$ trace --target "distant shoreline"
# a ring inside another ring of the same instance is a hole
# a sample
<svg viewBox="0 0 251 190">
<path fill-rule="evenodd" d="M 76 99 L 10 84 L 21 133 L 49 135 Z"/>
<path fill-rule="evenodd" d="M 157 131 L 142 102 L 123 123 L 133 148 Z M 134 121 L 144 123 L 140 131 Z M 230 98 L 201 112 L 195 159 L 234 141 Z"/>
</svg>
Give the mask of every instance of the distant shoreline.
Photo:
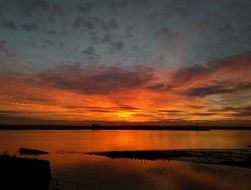
<svg viewBox="0 0 251 190">
<path fill-rule="evenodd" d="M 143 126 L 139 125 L 121 126 L 88 126 L 60 125 L 0 125 L 0 131 L 3 130 L 160 130 L 181 131 L 200 131 L 221 130 L 251 130 L 251 126 Z"/>
</svg>

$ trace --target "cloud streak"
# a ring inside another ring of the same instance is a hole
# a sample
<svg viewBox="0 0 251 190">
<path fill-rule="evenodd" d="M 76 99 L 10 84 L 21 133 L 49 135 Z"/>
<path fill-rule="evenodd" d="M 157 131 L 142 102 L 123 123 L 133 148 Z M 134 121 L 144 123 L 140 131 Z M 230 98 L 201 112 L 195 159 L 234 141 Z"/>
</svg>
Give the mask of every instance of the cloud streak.
<svg viewBox="0 0 251 190">
<path fill-rule="evenodd" d="M 237 1 L 202 1 L 204 2 L 182 0 L 178 3 L 174 0 L 107 0 L 103 1 L 57 0 L 53 1 L 45 0 L 14 0 L 10 1 L 2 0 L 0 4 L 0 90 L 0 110 L 10 115 L 30 116 L 42 119 L 70 120 L 127 121 L 141 121 L 145 122 L 156 121 L 164 123 L 171 120 L 180 121 L 198 121 L 249 120 L 248 108 L 251 104 L 251 61 L 250 4 L 249 0 Z M 48 110 L 49 114 L 45 114 L 43 110 Z M 230 104 L 232 109 L 226 109 Z M 30 115 L 21 115 L 25 113 Z"/>
<path fill-rule="evenodd" d="M 7 28 L 5 29 L 9 29 L 16 30 L 17 28 L 17 27 L 14 21 L 8 20 L 3 20 L 2 23 L 2 27 Z"/>
<path fill-rule="evenodd" d="M 21 27 L 25 30 L 30 31 L 34 31 L 38 30 L 39 26 L 37 24 L 33 23 L 29 24 L 22 24 Z"/>
<path fill-rule="evenodd" d="M 181 86 L 188 85 L 191 83 L 196 83 L 201 82 L 199 83 L 214 81 L 226 81 L 230 79 L 235 79 L 248 77 L 248 76 L 251 71 L 251 53 L 247 52 L 242 54 L 214 60 L 209 62 L 205 65 L 195 65 L 193 66 L 180 69 L 172 74 L 170 78 L 170 83 L 171 83 L 175 86 Z"/>
<path fill-rule="evenodd" d="M 188 96 L 201 97 L 213 95 L 229 93 L 236 93 L 245 90 L 251 90 L 251 82 L 249 83 L 243 83 L 235 85 L 230 85 L 228 87 L 225 83 L 225 85 L 217 85 L 217 84 L 209 86 L 195 87 L 189 89 L 185 91 L 185 94 Z"/>
<path fill-rule="evenodd" d="M 29 77 L 26 79 L 27 81 L 32 80 L 42 85 L 47 85 L 55 87 L 60 89 L 71 90 L 75 90 L 87 94 L 104 94 L 126 90 L 131 89 L 140 88 L 148 83 L 154 79 L 154 74 L 153 69 L 147 67 L 135 66 L 128 68 L 121 66 L 111 66 L 107 67 L 99 66 L 85 66 L 74 64 L 76 65 L 71 65 L 63 66 L 53 70 L 49 70 Z"/>
<path fill-rule="evenodd" d="M 247 52 L 242 54 L 214 60 L 209 62 L 205 65 L 194 65 L 190 67 L 181 68 L 171 73 L 166 82 L 165 83 L 161 82 L 148 87 L 150 90 L 155 91 L 172 90 L 178 93 L 183 94 L 187 96 L 202 97 L 219 94 L 236 93 L 241 91 L 250 90 L 251 85 L 251 53 Z"/>
</svg>

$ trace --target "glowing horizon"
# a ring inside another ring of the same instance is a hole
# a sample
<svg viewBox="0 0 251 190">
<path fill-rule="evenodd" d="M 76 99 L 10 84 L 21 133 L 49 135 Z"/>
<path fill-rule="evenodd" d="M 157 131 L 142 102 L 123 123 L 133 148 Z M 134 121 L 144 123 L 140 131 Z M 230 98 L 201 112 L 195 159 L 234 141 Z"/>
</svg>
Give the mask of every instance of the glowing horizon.
<svg viewBox="0 0 251 190">
<path fill-rule="evenodd" d="M 32 124 L 45 122 L 49 124 L 66 122 L 73 123 L 117 123 L 172 124 L 184 125 L 188 123 L 205 124 L 214 123 L 232 125 L 249 125 L 251 121 L 251 45 L 250 2 L 246 0 L 239 2 L 233 0 L 225 1 L 189 1 L 181 0 L 179 4 L 173 0 L 168 1 L 162 0 L 153 1 L 149 0 L 93 1 L 60 1 L 32 0 L 25 2 L 16 0 L 15 3 L 3 0 L 0 4 L 0 112 L 1 124 Z"/>
</svg>

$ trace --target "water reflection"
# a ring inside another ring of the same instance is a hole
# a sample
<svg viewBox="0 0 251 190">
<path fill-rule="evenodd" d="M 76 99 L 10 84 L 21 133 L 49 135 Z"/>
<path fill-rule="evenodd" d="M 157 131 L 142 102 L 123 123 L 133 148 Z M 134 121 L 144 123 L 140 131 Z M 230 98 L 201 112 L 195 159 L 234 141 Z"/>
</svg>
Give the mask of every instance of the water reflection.
<svg viewBox="0 0 251 190">
<path fill-rule="evenodd" d="M 98 151 L 121 150 L 139 150 L 162 149 L 185 149 L 208 148 L 237 148 L 244 147 L 248 144 L 251 144 L 250 139 L 251 131 L 144 131 L 122 130 L 113 131 L 109 130 L 88 130 L 84 131 L 1 131 L 0 136 L 0 150 L 16 151 L 21 146 L 26 147 L 30 147 L 45 150 L 52 152 L 59 151 L 77 152 Z"/>
<path fill-rule="evenodd" d="M 20 147 L 34 148 L 51 152 L 49 154 L 36 157 L 50 160 L 52 169 L 53 181 L 52 185 L 57 184 L 61 190 L 88 189 L 107 189 L 111 190 L 115 189 L 134 190 L 153 190 L 172 189 L 176 190 L 183 189 L 250 189 L 251 185 L 251 170 L 243 168 L 215 166 L 200 164 L 170 161 L 171 162 L 122 159 L 112 159 L 104 157 L 91 155 L 85 155 L 84 152 L 97 151 L 122 150 L 184 149 L 209 148 L 241 148 L 251 143 L 251 132 L 249 131 L 159 131 L 109 131 L 90 130 L 86 131 L 2 131 L 0 134 L 0 152 L 7 150 L 11 153 L 15 153 Z"/>
<path fill-rule="evenodd" d="M 241 189 L 245 190 L 251 188 L 250 176 L 251 178 L 251 173 L 250 169 L 219 166 L 215 166 L 172 161 L 168 162 L 160 161 L 144 161 L 125 159 L 111 159 L 103 157 L 72 154 L 70 160 L 68 155 L 61 155 L 62 165 L 54 165 L 54 175 L 61 179 L 67 179 L 69 182 L 61 181 L 59 179 L 59 186 L 63 189 L 109 189 L 113 190 L 118 189 L 130 190 L 134 189 L 139 190 L 153 190 L 172 189 L 176 190 L 187 189 Z M 76 182 L 78 182 L 80 186 L 76 187 Z M 64 157 L 68 157 L 68 163 Z"/>
</svg>

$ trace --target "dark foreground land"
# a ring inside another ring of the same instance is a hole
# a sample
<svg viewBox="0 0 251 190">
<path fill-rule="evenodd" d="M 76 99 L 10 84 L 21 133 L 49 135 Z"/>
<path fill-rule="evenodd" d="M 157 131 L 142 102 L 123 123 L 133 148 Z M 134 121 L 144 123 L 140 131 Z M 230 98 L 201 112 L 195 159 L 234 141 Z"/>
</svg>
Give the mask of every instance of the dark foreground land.
<svg viewBox="0 0 251 190">
<path fill-rule="evenodd" d="M 0 158 L 0 176 L 1 180 L 0 189 L 11 189 L 15 190 L 19 189 L 30 190 L 48 190 L 50 185 L 51 177 L 50 162 L 45 160 L 30 159 L 24 158 L 20 158 L 13 156 L 5 155 L 1 155 Z"/>
<path fill-rule="evenodd" d="M 240 167 L 251 168 L 251 149 L 224 149 L 210 150 L 212 149 L 204 150 L 149 150 L 127 151 L 116 151 L 100 152 L 88 153 L 86 154 L 95 155 L 106 156 L 114 159 L 119 158 L 139 159 L 144 160 L 168 160 L 184 161 L 197 163 L 210 164 L 220 165 L 235 166 Z"/>
<path fill-rule="evenodd" d="M 126 125 L 120 126 L 116 126 L 102 125 L 95 124 L 91 125 L 82 126 L 76 125 L 0 125 L 0 130 L 172 130 L 193 131 L 200 131 L 221 130 L 251 130 L 251 126 L 194 126 L 190 125 L 184 126 L 169 126 L 149 125 L 151 126 L 145 125 L 134 125 L 124 126 Z"/>
</svg>

